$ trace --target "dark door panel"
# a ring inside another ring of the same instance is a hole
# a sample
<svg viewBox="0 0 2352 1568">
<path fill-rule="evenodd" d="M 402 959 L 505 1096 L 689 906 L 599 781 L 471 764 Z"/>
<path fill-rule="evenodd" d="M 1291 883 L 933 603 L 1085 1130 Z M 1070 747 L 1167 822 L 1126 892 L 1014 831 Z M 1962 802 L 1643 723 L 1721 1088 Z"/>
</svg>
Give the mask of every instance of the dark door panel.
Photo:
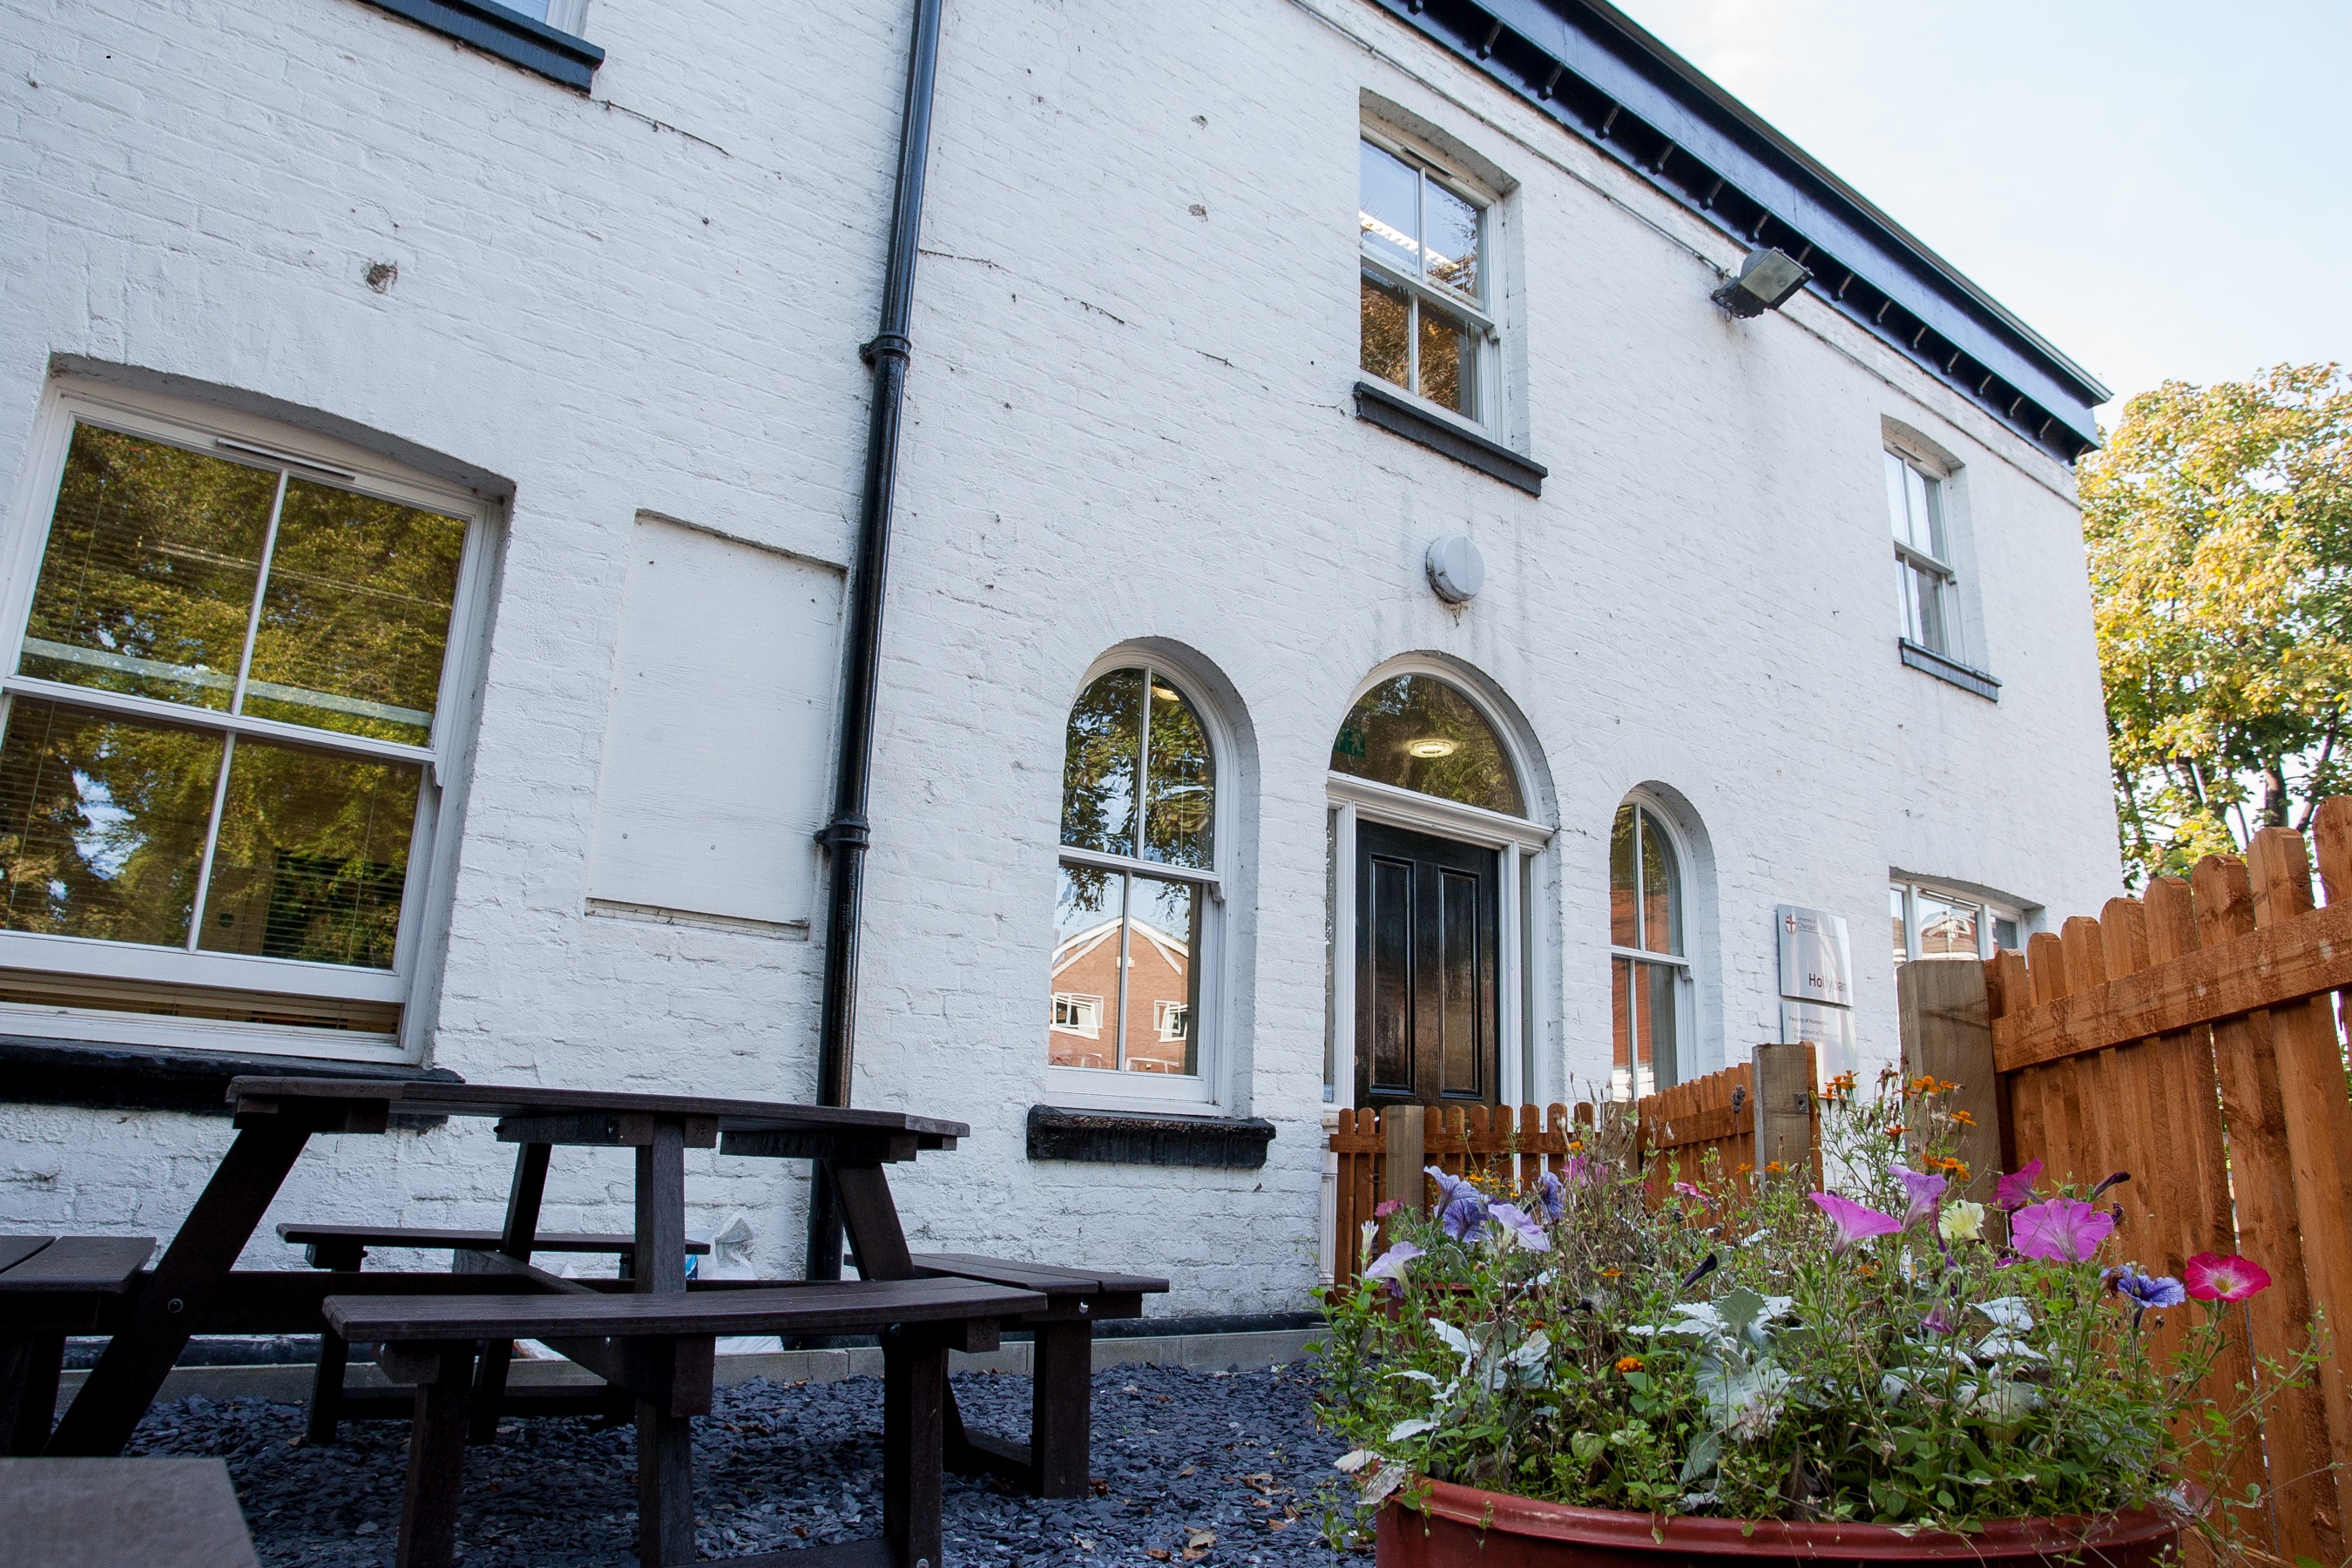
<svg viewBox="0 0 2352 1568">
<path fill-rule="evenodd" d="M 1357 832 L 1357 1104 L 1495 1102 L 1497 1089 L 1497 853 L 1381 824 L 1360 824 Z"/>
</svg>

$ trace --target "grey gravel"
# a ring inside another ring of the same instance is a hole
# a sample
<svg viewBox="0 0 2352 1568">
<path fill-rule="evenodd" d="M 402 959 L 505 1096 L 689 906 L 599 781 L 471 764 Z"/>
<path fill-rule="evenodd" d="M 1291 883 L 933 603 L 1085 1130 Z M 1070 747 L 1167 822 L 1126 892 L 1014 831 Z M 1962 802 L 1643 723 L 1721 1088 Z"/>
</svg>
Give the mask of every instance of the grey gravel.
<svg viewBox="0 0 2352 1568">
<path fill-rule="evenodd" d="M 1094 1381 L 1094 1497 L 1050 1502 L 1016 1494 L 993 1479 L 948 1476 L 944 1517 L 949 1563 L 1150 1568 L 1160 1563 L 1299 1568 L 1367 1560 L 1334 1552 L 1321 1539 L 1321 1517 L 1338 1489 L 1332 1465 L 1341 1447 L 1312 1423 L 1310 1371 L 1220 1374 L 1135 1365 L 1099 1372 Z M 718 1391 L 713 1415 L 695 1422 L 698 1544 L 704 1558 L 723 1558 L 880 1533 L 880 1380 L 862 1378 L 826 1384 L 751 1383 Z M 299 1405 L 197 1398 L 155 1405 L 132 1440 L 131 1453 L 216 1455 L 226 1458 L 263 1563 L 272 1564 L 391 1564 L 404 1466 L 405 1423 L 351 1422 L 336 1447 L 307 1447 Z M 635 1563 L 634 1430 L 586 1417 L 509 1421 L 495 1446 L 468 1450 L 459 1533 L 466 1568 L 550 1568 Z M 1025 1436 L 1029 1382 L 998 1374 L 958 1374 L 955 1393 L 970 1426 Z"/>
</svg>

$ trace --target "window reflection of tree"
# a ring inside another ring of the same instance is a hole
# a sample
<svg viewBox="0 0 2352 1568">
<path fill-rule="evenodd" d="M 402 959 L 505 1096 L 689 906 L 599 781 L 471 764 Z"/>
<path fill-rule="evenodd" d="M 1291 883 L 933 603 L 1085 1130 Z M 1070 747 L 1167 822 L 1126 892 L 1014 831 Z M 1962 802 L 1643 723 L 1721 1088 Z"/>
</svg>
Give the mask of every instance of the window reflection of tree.
<svg viewBox="0 0 2352 1568">
<path fill-rule="evenodd" d="M 1333 771 L 1514 816 L 1523 815 L 1522 798 L 1507 753 L 1492 726 L 1467 696 L 1446 682 L 1432 677 L 1408 673 L 1380 684 L 1359 700 L 1342 727 L 1329 763 Z M 1417 754 L 1411 748 L 1417 742 L 1438 754 Z"/>
</svg>

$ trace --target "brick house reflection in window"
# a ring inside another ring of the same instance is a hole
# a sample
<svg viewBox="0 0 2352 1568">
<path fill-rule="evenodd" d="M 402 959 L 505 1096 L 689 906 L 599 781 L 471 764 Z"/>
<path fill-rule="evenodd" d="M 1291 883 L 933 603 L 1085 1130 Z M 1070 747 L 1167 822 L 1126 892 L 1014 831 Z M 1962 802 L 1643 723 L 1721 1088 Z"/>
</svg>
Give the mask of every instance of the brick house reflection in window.
<svg viewBox="0 0 2352 1568">
<path fill-rule="evenodd" d="M 1176 1076 L 1199 1075 L 1198 971 L 1214 880 L 1214 757 L 1198 712 L 1165 672 L 1146 667 L 1114 669 L 1091 682 L 1074 705 L 1066 733 L 1061 860 L 1052 976 L 1048 1059 L 1051 1066 Z"/>
</svg>

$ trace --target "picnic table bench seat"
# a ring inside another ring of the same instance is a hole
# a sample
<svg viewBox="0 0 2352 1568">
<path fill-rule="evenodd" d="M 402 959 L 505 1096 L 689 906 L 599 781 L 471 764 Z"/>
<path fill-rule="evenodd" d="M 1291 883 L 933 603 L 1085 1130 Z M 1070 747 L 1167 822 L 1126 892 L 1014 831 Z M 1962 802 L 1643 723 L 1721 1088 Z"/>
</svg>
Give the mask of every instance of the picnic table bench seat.
<svg viewBox="0 0 2352 1568">
<path fill-rule="evenodd" d="M 397 1562 L 401 1568 L 443 1568 L 452 1562 L 474 1353 L 477 1342 L 540 1339 L 630 1392 L 638 1403 L 640 1514 L 690 1508 L 690 1449 L 643 1436 L 652 1425 L 683 1426 L 710 1409 L 715 1338 L 722 1335 L 878 1332 L 885 1354 L 884 1542 L 793 1552 L 793 1563 L 820 1568 L 830 1560 L 873 1563 L 885 1548 L 896 1568 L 942 1568 L 940 1516 L 947 1352 L 996 1349 L 1002 1323 L 1047 1309 L 1044 1293 L 950 1277 L 776 1285 L 759 1289 L 615 1294 L 588 1289 L 518 1264 L 511 1270 L 541 1289 L 525 1295 L 335 1296 L 323 1303 L 327 1322 L 346 1340 L 376 1342 L 386 1372 L 416 1385 Z M 677 1468 L 648 1460 L 666 1452 L 683 1456 Z"/>
<path fill-rule="evenodd" d="M 1074 1498 L 1087 1496 L 1089 1485 L 1093 1323 L 1100 1321 L 1142 1317 L 1144 1295 L 1167 1292 L 1166 1279 L 994 1258 L 967 1254 L 927 1253 L 910 1257 L 917 1278 L 952 1277 L 1035 1291 L 1046 1297 L 1046 1307 L 1016 1321 L 1032 1333 L 1032 1428 L 1026 1444 L 964 1427 L 951 1394 L 947 1401 L 947 1462 L 962 1473 L 993 1472 L 1044 1498 Z"/>
<path fill-rule="evenodd" d="M 507 1243 L 502 1230 L 285 1222 L 275 1227 L 281 1240 L 304 1247 L 306 1262 L 314 1268 L 345 1272 L 362 1269 L 370 1248 L 449 1249 L 460 1264 L 466 1256 L 497 1252 Z M 322 1329 L 307 1419 L 306 1440 L 320 1447 L 337 1442 L 341 1420 L 404 1416 L 411 1402 L 407 1390 L 351 1390 L 346 1387 L 349 1343 L 331 1329 Z M 480 1443 L 494 1437 L 499 1415 L 624 1415 L 626 1404 L 599 1390 L 512 1389 L 506 1379 L 506 1351 L 501 1346 L 488 1352 L 477 1378 L 478 1395 L 470 1433 Z M 536 1233 L 530 1243 L 532 1253 L 616 1256 L 620 1279 L 633 1279 L 636 1241 L 633 1233 Z M 689 1256 L 708 1255 L 707 1241 L 688 1240 L 684 1248 Z"/>
<path fill-rule="evenodd" d="M 57 1402 L 65 1337 L 98 1329 L 109 1308 L 131 1290 L 156 1244 L 153 1237 L 0 1236 L 0 1446 L 8 1456 L 37 1456 L 47 1443 Z"/>
</svg>

